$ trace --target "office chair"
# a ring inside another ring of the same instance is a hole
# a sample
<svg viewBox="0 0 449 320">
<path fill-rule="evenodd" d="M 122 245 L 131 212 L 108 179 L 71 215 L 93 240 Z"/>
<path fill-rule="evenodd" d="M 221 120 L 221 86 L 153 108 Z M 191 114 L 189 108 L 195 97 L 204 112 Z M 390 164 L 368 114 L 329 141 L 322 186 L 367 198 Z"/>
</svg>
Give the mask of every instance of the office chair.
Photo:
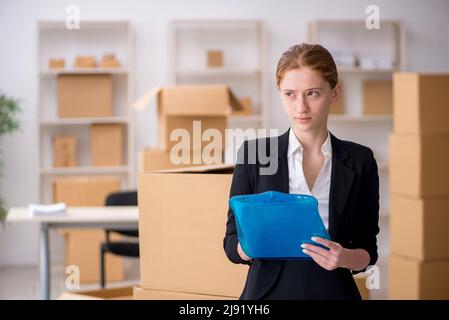
<svg viewBox="0 0 449 320">
<path fill-rule="evenodd" d="M 105 288 L 105 253 L 109 253 L 120 256 L 139 258 L 139 243 L 135 241 L 113 241 L 109 238 L 111 233 L 116 233 L 130 237 L 138 237 L 139 235 L 138 230 L 125 230 L 105 229 L 106 240 L 101 244 L 100 251 L 100 284 L 101 288 Z M 105 206 L 137 206 L 137 191 L 129 191 L 127 192 L 115 192 L 108 195 L 105 202 Z"/>
</svg>

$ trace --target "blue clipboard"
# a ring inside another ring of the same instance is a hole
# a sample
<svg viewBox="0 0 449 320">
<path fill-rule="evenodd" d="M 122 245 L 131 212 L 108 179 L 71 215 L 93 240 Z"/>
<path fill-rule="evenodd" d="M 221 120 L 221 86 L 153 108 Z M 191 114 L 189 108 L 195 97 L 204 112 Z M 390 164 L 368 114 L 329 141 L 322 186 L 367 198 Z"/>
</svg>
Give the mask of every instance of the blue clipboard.
<svg viewBox="0 0 449 320">
<path fill-rule="evenodd" d="M 245 254 L 251 258 L 268 259 L 311 259 L 309 255 L 304 254 L 301 247 L 301 243 L 309 243 L 324 247 L 310 239 L 314 236 L 330 239 L 329 235 L 318 212 L 318 200 L 313 196 L 298 194 L 290 194 L 274 191 L 268 191 L 264 193 L 234 196 L 229 199 L 229 204 L 234 214 L 236 222 L 238 239 Z"/>
</svg>

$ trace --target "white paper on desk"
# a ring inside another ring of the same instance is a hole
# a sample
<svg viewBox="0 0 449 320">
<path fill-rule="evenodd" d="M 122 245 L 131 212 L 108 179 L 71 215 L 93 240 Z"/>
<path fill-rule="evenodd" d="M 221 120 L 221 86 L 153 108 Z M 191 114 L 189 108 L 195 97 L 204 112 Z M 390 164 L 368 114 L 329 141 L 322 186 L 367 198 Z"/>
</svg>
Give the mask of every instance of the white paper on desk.
<svg viewBox="0 0 449 320">
<path fill-rule="evenodd" d="M 29 204 L 28 208 L 29 210 L 30 215 L 34 216 L 47 215 L 64 215 L 66 211 L 66 204 L 61 202 L 62 203 L 51 204 L 47 205 L 37 204 Z"/>
</svg>

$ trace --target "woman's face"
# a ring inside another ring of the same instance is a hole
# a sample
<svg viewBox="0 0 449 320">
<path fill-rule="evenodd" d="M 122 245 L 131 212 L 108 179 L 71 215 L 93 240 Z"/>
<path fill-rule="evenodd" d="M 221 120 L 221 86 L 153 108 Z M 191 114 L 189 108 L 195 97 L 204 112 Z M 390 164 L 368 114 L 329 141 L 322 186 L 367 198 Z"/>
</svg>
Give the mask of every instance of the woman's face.
<svg viewBox="0 0 449 320">
<path fill-rule="evenodd" d="M 306 67 L 294 69 L 285 72 L 280 83 L 280 95 L 282 103 L 290 119 L 292 126 L 300 132 L 316 131 L 324 129 L 327 129 L 327 119 L 331 105 L 337 101 L 340 93 L 340 88 L 338 84 L 333 90 L 329 83 L 323 78 L 319 72 Z"/>
</svg>

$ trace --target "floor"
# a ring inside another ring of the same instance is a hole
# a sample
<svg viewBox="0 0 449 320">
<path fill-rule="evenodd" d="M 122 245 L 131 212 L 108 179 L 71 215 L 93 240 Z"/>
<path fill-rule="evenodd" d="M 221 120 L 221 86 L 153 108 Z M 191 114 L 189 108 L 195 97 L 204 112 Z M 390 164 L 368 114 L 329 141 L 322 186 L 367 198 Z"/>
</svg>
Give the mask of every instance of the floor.
<svg viewBox="0 0 449 320">
<path fill-rule="evenodd" d="M 27 266 L 5 266 L 0 268 L 0 300 L 21 299 L 39 299 L 39 273 L 37 267 Z M 63 265 L 53 265 L 51 272 L 51 299 L 57 299 L 63 292 L 67 291 L 65 284 L 65 277 Z M 125 260 L 125 281 L 107 284 L 109 288 L 116 287 L 133 286 L 139 284 L 139 274 L 138 265 L 133 261 Z M 386 273 L 386 263 L 381 258 L 378 264 L 380 273 L 380 288 L 375 290 L 370 291 L 371 299 L 387 299 L 387 292 L 386 288 L 387 282 Z M 94 290 L 99 288 L 98 284 L 81 284 L 80 290 Z"/>
<path fill-rule="evenodd" d="M 18 299 L 35 300 L 40 298 L 39 279 L 39 271 L 37 267 L 31 266 L 2 266 L 0 269 L 0 300 L 14 300 Z M 110 283 L 106 284 L 108 288 L 118 287 L 133 286 L 138 285 L 139 281 L 139 270 L 137 260 L 125 259 L 125 281 Z M 65 284 L 65 276 L 63 264 L 59 265 L 52 265 L 51 272 L 51 299 L 57 299 L 63 292 L 67 291 Z M 80 284 L 80 290 L 94 290 L 99 289 L 99 284 Z"/>
</svg>

